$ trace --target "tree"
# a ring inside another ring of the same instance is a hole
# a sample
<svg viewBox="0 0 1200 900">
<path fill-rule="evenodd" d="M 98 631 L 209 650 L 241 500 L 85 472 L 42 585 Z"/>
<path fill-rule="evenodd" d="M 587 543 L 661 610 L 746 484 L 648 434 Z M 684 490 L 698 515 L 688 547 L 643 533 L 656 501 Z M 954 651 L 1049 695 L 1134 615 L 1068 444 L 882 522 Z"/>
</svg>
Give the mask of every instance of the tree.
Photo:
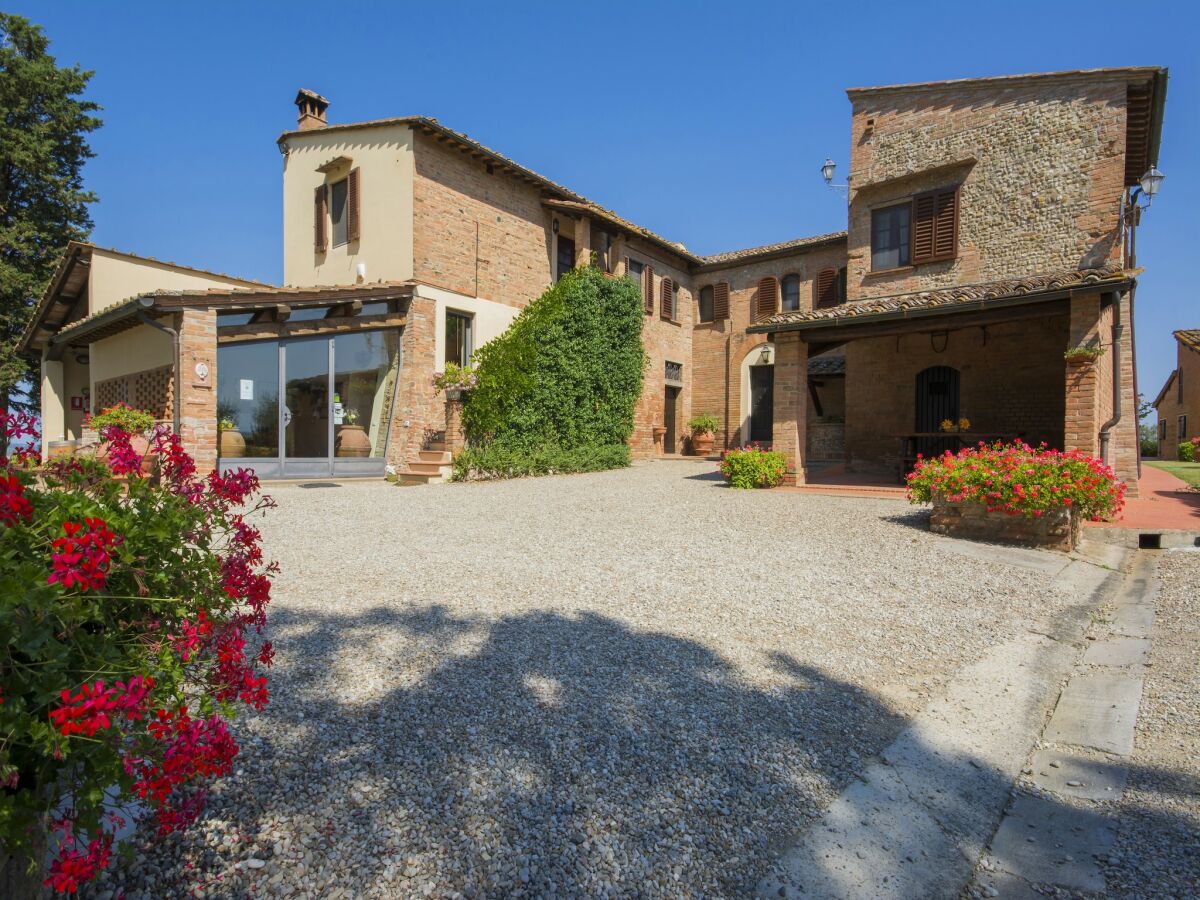
<svg viewBox="0 0 1200 900">
<path fill-rule="evenodd" d="M 0 411 L 33 405 L 38 391 L 38 378 L 31 378 L 29 362 L 16 356 L 16 346 L 68 240 L 85 240 L 93 227 L 87 206 L 97 198 L 83 188 L 82 167 L 93 155 L 85 136 L 100 126 L 97 103 L 79 99 L 93 73 L 76 67 L 60 67 L 46 51 L 50 43 L 40 27 L 19 16 L 0 12 Z M 22 397 L 18 385 L 27 379 L 33 385 L 29 396 Z"/>
</svg>

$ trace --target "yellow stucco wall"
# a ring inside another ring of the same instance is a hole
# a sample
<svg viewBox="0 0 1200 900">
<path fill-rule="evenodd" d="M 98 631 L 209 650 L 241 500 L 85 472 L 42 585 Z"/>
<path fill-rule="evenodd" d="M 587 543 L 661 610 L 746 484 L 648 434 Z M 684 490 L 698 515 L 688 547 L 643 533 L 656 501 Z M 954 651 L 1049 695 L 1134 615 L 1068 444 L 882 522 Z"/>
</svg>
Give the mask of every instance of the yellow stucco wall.
<svg viewBox="0 0 1200 900">
<path fill-rule="evenodd" d="M 93 343 L 90 348 L 90 377 L 92 397 L 96 396 L 95 385 L 111 378 L 173 364 L 173 347 L 171 338 L 166 334 L 146 325 L 140 325 L 129 330 Z"/>
<path fill-rule="evenodd" d="M 96 248 L 92 253 L 88 284 L 88 314 L 94 314 L 124 300 L 155 290 L 201 290 L 214 287 L 251 287 L 255 283 L 236 278 L 180 269 L 167 264 L 120 254 Z"/>
<path fill-rule="evenodd" d="M 288 152 L 284 159 L 284 283 L 290 285 L 306 286 L 356 283 L 357 264 L 366 264 L 365 282 L 407 280 L 413 275 L 413 134 L 406 126 L 382 126 L 327 133 L 317 130 L 287 137 Z M 323 254 L 314 250 L 314 195 L 318 185 L 335 183 L 345 177 L 352 167 L 360 170 L 361 239 L 335 248 L 331 241 Z M 342 156 L 349 160 L 324 173 L 317 169 Z"/>
</svg>

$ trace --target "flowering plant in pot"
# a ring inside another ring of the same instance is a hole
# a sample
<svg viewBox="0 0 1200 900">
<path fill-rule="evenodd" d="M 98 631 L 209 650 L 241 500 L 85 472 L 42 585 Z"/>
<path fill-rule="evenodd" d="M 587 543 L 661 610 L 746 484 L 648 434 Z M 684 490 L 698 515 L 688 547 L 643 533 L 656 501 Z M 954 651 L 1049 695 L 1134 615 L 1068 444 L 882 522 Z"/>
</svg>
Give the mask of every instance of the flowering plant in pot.
<svg viewBox="0 0 1200 900">
<path fill-rule="evenodd" d="M 432 379 L 432 385 L 437 392 L 445 391 L 448 399 L 458 399 L 464 391 L 468 391 L 477 386 L 478 380 L 476 375 L 470 367 L 458 365 L 452 362 L 447 362 L 444 371 L 434 373 Z"/>
<path fill-rule="evenodd" d="M 760 487 L 769 488 L 779 485 L 787 471 L 786 455 L 782 452 L 764 449 L 756 442 L 726 453 L 720 465 L 719 470 L 731 488 L 748 489 Z"/>
<path fill-rule="evenodd" d="M 335 442 L 337 457 L 369 457 L 372 449 L 369 437 L 363 427 L 357 424 L 360 415 L 356 408 L 349 407 L 343 410 L 342 419 L 342 424 L 338 426 Z"/>
<path fill-rule="evenodd" d="M 691 442 L 694 455 L 701 456 L 706 456 L 712 451 L 714 436 L 719 427 L 719 421 L 715 416 L 707 414 L 700 414 L 689 420 L 687 426 L 691 434 Z"/>
<path fill-rule="evenodd" d="M 1102 346 L 1081 346 L 1069 347 L 1064 353 L 1064 359 L 1070 364 L 1078 365 L 1095 363 L 1107 350 Z"/>
<path fill-rule="evenodd" d="M 148 438 L 155 476 L 142 476 L 142 459 L 126 430 L 109 423 L 106 457 L 59 457 L 34 469 L 0 458 L 0 582 L 8 585 L 9 602 L 0 605 L 0 843 L 9 857 L 2 881 L 9 896 L 34 896 L 40 882 L 58 892 L 72 893 L 112 863 L 114 831 L 123 824 L 116 810 L 139 806 L 162 835 L 188 826 L 201 812 L 209 779 L 230 774 L 239 748 L 226 723 L 239 703 L 260 709 L 268 702 L 268 681 L 261 668 L 271 665 L 274 649 L 263 637 L 274 564 L 265 562 L 251 515 L 274 505 L 258 495 L 258 479 L 247 470 L 197 477 L 195 465 L 171 430 L 159 425 Z M 0 413 L 0 420 L 10 441 L 30 434 L 28 418 Z M 49 842 L 49 871 L 41 871 Z"/>
<path fill-rule="evenodd" d="M 107 408 L 85 420 L 85 426 L 97 432 L 102 442 L 96 454 L 103 457 L 108 454 L 111 443 L 111 435 L 118 432 L 124 433 L 147 467 L 144 471 L 148 473 L 153 460 L 148 452 L 150 444 L 148 433 L 155 424 L 155 418 L 151 413 L 134 408 L 123 402 L 119 402 L 113 406 Z"/>
</svg>

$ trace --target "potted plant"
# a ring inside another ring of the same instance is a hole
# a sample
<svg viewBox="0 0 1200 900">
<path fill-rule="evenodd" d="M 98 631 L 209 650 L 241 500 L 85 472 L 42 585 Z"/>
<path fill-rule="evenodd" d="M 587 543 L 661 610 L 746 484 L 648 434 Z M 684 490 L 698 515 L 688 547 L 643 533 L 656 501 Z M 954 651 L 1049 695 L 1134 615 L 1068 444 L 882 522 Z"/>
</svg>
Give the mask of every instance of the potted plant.
<svg viewBox="0 0 1200 900">
<path fill-rule="evenodd" d="M 1064 357 L 1068 364 L 1075 365 L 1083 365 L 1094 364 L 1105 352 L 1105 348 L 1101 346 L 1076 346 L 1065 350 Z"/>
<path fill-rule="evenodd" d="M 691 433 L 691 444 L 693 454 L 699 456 L 708 456 L 712 450 L 715 433 L 719 427 L 719 421 L 715 416 L 708 414 L 700 414 L 692 418 L 686 425 Z"/>
<path fill-rule="evenodd" d="M 359 413 L 355 408 L 347 407 L 343 413 L 343 423 L 338 427 L 335 441 L 336 455 L 340 457 L 349 457 L 362 458 L 369 457 L 371 453 L 371 445 L 370 440 L 363 426 L 358 425 Z"/>
<path fill-rule="evenodd" d="M 113 406 L 104 409 L 89 418 L 85 426 L 98 433 L 101 443 L 94 453 L 97 458 L 109 460 L 113 449 L 112 436 L 114 432 L 120 432 L 128 436 L 127 442 L 132 452 L 137 454 L 141 461 L 141 471 L 148 474 L 152 470 L 153 461 L 149 453 L 150 444 L 148 433 L 155 424 L 155 417 L 147 411 L 135 409 L 123 402 L 119 402 Z"/>
<path fill-rule="evenodd" d="M 452 362 L 447 362 L 444 371 L 433 373 L 432 384 L 436 392 L 445 391 L 448 400 L 460 400 L 463 393 L 474 388 L 477 383 L 477 377 L 470 367 L 458 365 Z"/>
<path fill-rule="evenodd" d="M 240 458 L 245 456 L 246 448 L 246 442 L 237 425 L 236 416 L 236 410 L 227 404 L 218 404 L 218 455 L 223 458 Z"/>
<path fill-rule="evenodd" d="M 965 432 L 969 430 L 971 423 L 969 419 L 962 417 L 956 421 L 949 419 L 943 420 L 940 424 L 940 431 L 948 433 Z"/>
</svg>

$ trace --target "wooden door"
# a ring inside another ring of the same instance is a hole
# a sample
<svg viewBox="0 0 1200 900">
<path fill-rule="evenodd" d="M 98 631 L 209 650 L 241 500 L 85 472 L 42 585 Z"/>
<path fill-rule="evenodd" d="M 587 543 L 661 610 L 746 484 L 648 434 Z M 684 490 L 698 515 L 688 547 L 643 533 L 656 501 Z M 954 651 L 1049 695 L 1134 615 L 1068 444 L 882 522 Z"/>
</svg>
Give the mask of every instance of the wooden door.
<svg viewBox="0 0 1200 900">
<path fill-rule="evenodd" d="M 941 422 L 948 420 L 957 423 L 960 416 L 960 373 L 956 369 L 945 366 L 936 366 L 925 369 L 917 375 L 915 405 L 915 431 L 919 433 L 932 433 L 941 431 Z M 958 443 L 952 438 L 922 438 L 917 441 L 917 451 L 926 456 L 935 455 L 956 447 Z"/>
<path fill-rule="evenodd" d="M 759 365 L 750 367 L 750 386 L 751 400 L 749 441 L 770 445 L 773 439 L 773 396 L 774 366 Z"/>
<path fill-rule="evenodd" d="M 676 454 L 677 428 L 676 424 L 677 412 L 677 400 L 680 388 L 668 386 L 665 388 L 664 407 L 664 424 L 666 431 L 664 438 L 664 454 Z"/>
</svg>

